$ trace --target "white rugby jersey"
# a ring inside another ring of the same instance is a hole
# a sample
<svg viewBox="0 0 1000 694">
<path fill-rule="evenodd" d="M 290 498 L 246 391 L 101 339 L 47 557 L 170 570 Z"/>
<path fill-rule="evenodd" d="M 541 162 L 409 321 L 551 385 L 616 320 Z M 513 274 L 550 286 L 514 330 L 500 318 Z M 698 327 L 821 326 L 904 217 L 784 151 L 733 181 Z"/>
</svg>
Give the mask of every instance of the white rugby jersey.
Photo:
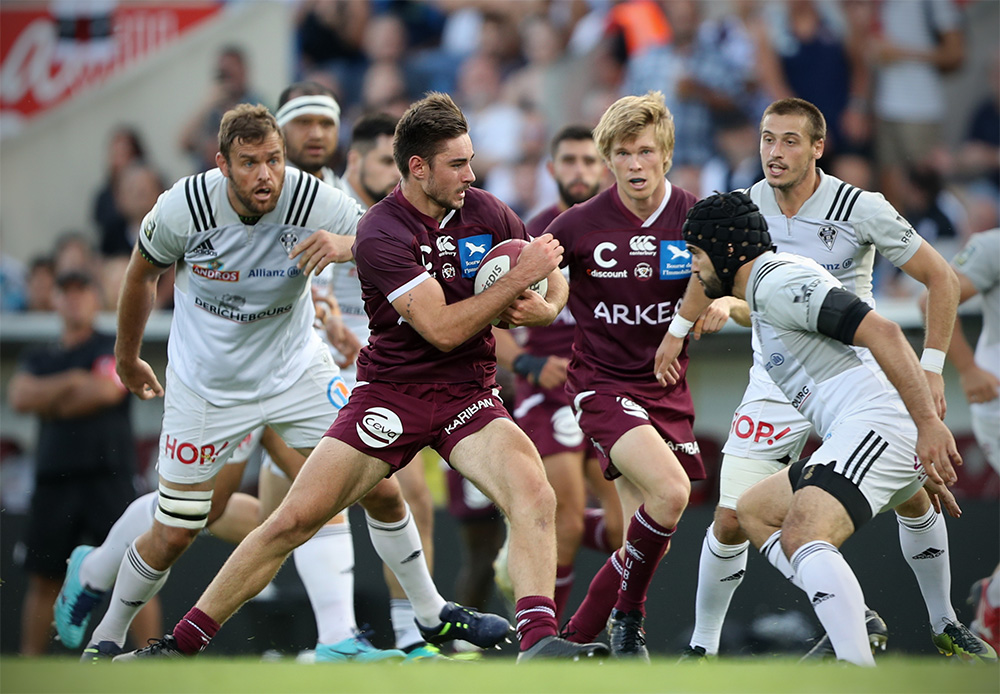
<svg viewBox="0 0 1000 694">
<path fill-rule="evenodd" d="M 983 323 L 975 351 L 975 361 L 978 366 L 1000 377 L 1000 228 L 973 234 L 964 249 L 954 258 L 953 265 L 958 271 L 967 276 L 982 296 L 983 306 L 982 317 Z M 996 416 L 1000 411 L 1000 399 L 995 399 L 987 403 L 974 403 L 969 406 L 975 412 L 981 411 Z"/>
<path fill-rule="evenodd" d="M 847 417 L 874 410 L 888 411 L 909 417 L 900 397 L 873 359 L 864 359 L 850 346 L 817 332 L 818 317 L 825 298 L 831 289 L 844 285 L 811 259 L 786 253 L 767 252 L 755 261 L 747 285 L 747 300 L 751 311 L 752 329 L 766 359 L 763 367 L 798 412 L 811 422 L 820 436 L 825 436 L 835 424 Z"/>
<path fill-rule="evenodd" d="M 318 284 L 328 286 L 335 296 L 342 315 L 342 323 L 365 345 L 370 334 L 368 317 L 365 312 L 361 286 L 356 265 L 352 263 L 331 264 L 314 281 Z M 364 211 L 367 207 L 361 200 L 359 196 L 345 179 L 335 175 L 330 169 L 324 169 L 324 181 L 337 188 L 356 201 Z"/>
<path fill-rule="evenodd" d="M 780 253 L 793 253 L 813 260 L 830 273 L 850 291 L 874 308 L 875 302 L 872 293 L 872 274 L 876 250 L 898 267 L 910 260 L 923 241 L 905 218 L 896 211 L 881 194 L 862 190 L 817 169 L 820 180 L 818 188 L 793 217 L 787 218 L 779 208 L 773 188 L 764 180 L 758 182 L 747 191 L 766 219 L 772 240 Z M 764 367 L 765 361 L 755 332 L 752 339 L 754 351 L 750 382 L 765 387 L 769 380 Z M 772 396 L 780 400 L 780 395 L 772 392 Z"/>
<path fill-rule="evenodd" d="M 318 229 L 353 236 L 363 210 L 352 199 L 310 175 L 287 166 L 284 185 L 276 208 L 252 225 L 244 224 L 227 199 L 228 182 L 219 169 L 183 178 L 161 196 L 143 221 L 139 242 L 140 249 L 149 260 L 164 267 L 177 262 L 173 319 L 168 342 L 168 359 L 179 380 L 214 405 L 225 406 L 265 397 L 287 390 L 301 375 L 307 365 L 303 355 L 319 339 L 312 327 L 315 315 L 310 293 L 310 281 L 287 256 L 293 247 Z"/>
</svg>

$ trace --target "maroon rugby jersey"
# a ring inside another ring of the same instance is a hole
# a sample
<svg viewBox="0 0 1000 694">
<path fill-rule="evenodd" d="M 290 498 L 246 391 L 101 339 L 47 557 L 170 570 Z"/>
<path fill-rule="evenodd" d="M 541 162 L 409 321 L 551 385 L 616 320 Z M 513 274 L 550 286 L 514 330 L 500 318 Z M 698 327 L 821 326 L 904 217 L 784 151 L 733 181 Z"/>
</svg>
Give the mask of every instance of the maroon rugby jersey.
<svg viewBox="0 0 1000 694">
<path fill-rule="evenodd" d="M 390 302 L 422 281 L 437 280 L 449 305 L 474 295 L 474 275 L 483 257 L 496 243 L 513 238 L 527 239 L 523 223 L 509 207 L 487 192 L 474 188 L 467 190 L 463 208 L 449 213 L 441 224 L 417 210 L 404 196 L 398 185 L 394 192 L 369 209 L 359 223 L 354 249 L 371 336 L 358 358 L 357 381 L 425 383 L 474 382 L 489 386 L 495 382 L 495 343 L 489 325 L 451 352 L 442 352 L 428 342 L 396 312 Z"/>
<path fill-rule="evenodd" d="M 663 389 L 656 381 L 653 372 L 655 353 L 685 291 L 691 271 L 691 260 L 681 230 L 687 212 L 696 200 L 694 195 L 668 183 L 665 205 L 644 222 L 626 208 L 614 186 L 558 216 L 547 228 L 565 247 L 564 263 L 570 270 L 570 294 L 568 305 L 577 323 L 570 369 L 570 388 L 576 392 L 606 386 L 619 391 L 624 381 L 632 389 L 653 397 L 669 393 L 673 388 Z M 682 375 L 687 371 L 686 345 L 680 356 Z"/>
<path fill-rule="evenodd" d="M 548 326 L 535 326 L 525 328 L 527 337 L 524 344 L 525 351 L 532 355 L 543 356 L 557 356 L 567 358 L 572 357 L 572 345 L 575 322 L 568 306 L 563 308 L 553 323 Z M 529 237 L 536 238 L 544 233 L 549 225 L 561 212 L 560 204 L 556 203 L 540 212 L 527 223 L 526 228 Z"/>
</svg>

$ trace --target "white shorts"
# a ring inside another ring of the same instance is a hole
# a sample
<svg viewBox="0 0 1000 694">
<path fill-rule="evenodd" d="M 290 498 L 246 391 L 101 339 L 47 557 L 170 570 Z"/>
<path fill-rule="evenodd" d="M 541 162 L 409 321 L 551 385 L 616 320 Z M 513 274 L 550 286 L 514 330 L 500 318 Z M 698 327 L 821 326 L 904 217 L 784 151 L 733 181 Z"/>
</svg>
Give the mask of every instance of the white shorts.
<svg viewBox="0 0 1000 694">
<path fill-rule="evenodd" d="M 279 394 L 263 399 L 226 407 L 214 406 L 182 383 L 168 365 L 162 430 L 159 445 L 158 472 L 167 481 L 183 484 L 196 484 L 212 479 L 231 456 L 244 438 L 255 429 L 266 424 L 271 426 L 290 447 L 310 449 L 316 446 L 336 417 L 338 411 L 347 401 L 348 390 L 326 346 L 318 344 L 307 368 L 293 386 Z"/>
<path fill-rule="evenodd" d="M 720 476 L 720 498 L 717 506 L 736 510 L 739 497 L 748 489 L 758 482 L 785 468 L 788 464 L 769 460 L 755 460 L 724 454 Z"/>
<path fill-rule="evenodd" d="M 260 426 L 253 430 L 243 438 L 227 462 L 227 464 L 241 464 L 247 462 L 260 443 L 265 426 Z"/>
<path fill-rule="evenodd" d="M 891 509 L 909 499 L 920 489 L 926 476 L 923 467 L 917 460 L 915 449 L 917 434 L 916 426 L 905 412 L 889 412 L 883 409 L 866 412 L 863 417 L 854 417 L 834 425 L 819 448 L 813 453 L 803 475 L 803 481 L 808 478 L 810 466 L 833 464 L 833 470 L 857 489 L 867 502 L 870 512 L 869 517 Z M 851 499 L 834 494 L 849 508 Z M 819 485 L 829 491 L 834 492 L 823 485 Z"/>
<path fill-rule="evenodd" d="M 811 423 L 800 415 L 774 383 L 757 375 L 757 369 L 751 369 L 749 383 L 739 406 L 734 414 L 727 440 L 723 448 L 725 454 L 753 460 L 792 462 L 797 461 L 812 429 Z"/>
<path fill-rule="evenodd" d="M 972 431 L 978 444 L 987 460 L 996 472 L 1000 475 L 1000 416 L 996 400 L 988 403 L 978 403 L 970 405 Z"/>
</svg>

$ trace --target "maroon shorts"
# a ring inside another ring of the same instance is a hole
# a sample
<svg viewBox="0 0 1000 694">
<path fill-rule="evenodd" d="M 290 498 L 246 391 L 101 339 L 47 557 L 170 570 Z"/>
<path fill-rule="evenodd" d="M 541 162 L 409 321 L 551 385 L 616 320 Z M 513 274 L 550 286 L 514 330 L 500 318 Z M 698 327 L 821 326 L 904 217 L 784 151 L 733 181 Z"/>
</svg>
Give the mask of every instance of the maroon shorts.
<svg viewBox="0 0 1000 694">
<path fill-rule="evenodd" d="M 372 382 L 357 385 L 326 435 L 339 440 L 366 454 L 388 463 L 391 467 L 390 474 L 403 467 L 425 447 L 431 447 L 447 461 L 453 449 L 462 439 L 479 431 L 492 421 L 499 418 L 510 419 L 497 391 L 475 383 L 433 384 Z"/>
<path fill-rule="evenodd" d="M 473 484 L 452 468 L 448 468 L 445 472 L 449 498 L 448 503 L 448 509 L 451 515 L 460 521 L 470 521 L 499 518 L 500 512 L 490 499 Z"/>
<path fill-rule="evenodd" d="M 528 384 L 523 378 L 518 378 L 516 406 L 513 411 L 514 420 L 536 446 L 542 458 L 559 453 L 586 451 L 587 457 L 595 457 L 596 454 L 577 422 L 568 396 L 562 387 L 555 389 L 544 389 Z"/>
<path fill-rule="evenodd" d="M 678 407 L 673 404 L 675 395 L 653 399 L 636 395 L 622 396 L 604 392 L 588 391 L 577 396 L 574 403 L 581 427 L 591 439 L 598 451 L 604 474 L 607 479 L 615 479 L 621 475 L 610 460 L 608 454 L 615 443 L 626 433 L 636 427 L 649 424 L 654 427 L 677 457 L 691 481 L 704 479 L 706 475 L 701 459 L 699 445 L 693 434 L 693 417 L 689 402 Z"/>
</svg>

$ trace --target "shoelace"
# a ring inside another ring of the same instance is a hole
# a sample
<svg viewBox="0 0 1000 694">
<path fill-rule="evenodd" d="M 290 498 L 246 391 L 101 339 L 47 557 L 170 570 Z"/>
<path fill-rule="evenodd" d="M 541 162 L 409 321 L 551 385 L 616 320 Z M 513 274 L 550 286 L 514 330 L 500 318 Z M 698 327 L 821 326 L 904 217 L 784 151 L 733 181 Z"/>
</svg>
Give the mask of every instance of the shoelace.
<svg viewBox="0 0 1000 694">
<path fill-rule="evenodd" d="M 645 639 L 642 627 L 637 622 L 627 619 L 624 622 L 622 633 L 622 646 L 625 651 L 629 651 L 637 649 L 641 646 L 645 646 Z"/>
<path fill-rule="evenodd" d="M 985 652 L 982 643 L 966 628 L 961 627 L 954 623 L 948 623 L 943 631 L 952 639 L 953 643 L 970 653 L 980 653 Z"/>
</svg>

